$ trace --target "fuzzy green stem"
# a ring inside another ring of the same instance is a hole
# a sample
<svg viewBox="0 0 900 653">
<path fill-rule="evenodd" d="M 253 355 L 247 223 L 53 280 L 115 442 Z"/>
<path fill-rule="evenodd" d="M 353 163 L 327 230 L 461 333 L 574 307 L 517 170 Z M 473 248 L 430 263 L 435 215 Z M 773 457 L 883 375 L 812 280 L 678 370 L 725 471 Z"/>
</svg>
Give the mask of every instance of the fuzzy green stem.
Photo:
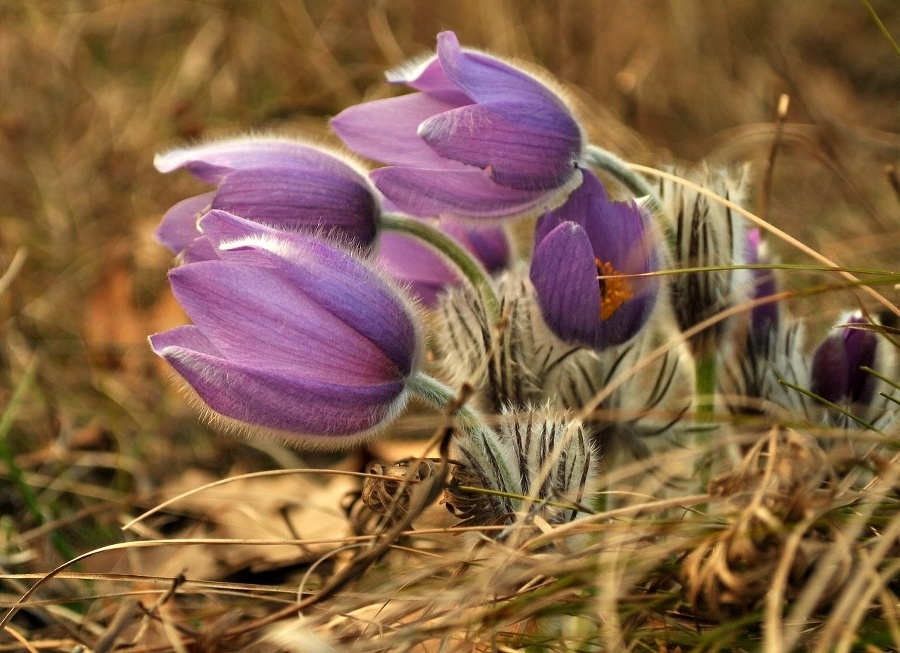
<svg viewBox="0 0 900 653">
<path fill-rule="evenodd" d="M 409 379 L 408 388 L 418 397 L 434 407 L 443 410 L 457 402 L 458 398 L 458 393 L 442 382 L 422 372 L 417 372 Z M 487 427 L 477 411 L 466 404 L 462 404 L 455 409 L 454 415 L 460 428 L 467 433 L 475 432 Z"/>
<path fill-rule="evenodd" d="M 588 164 L 596 167 L 608 173 L 614 177 L 638 197 L 647 197 L 653 211 L 662 212 L 662 202 L 656 190 L 640 175 L 631 169 L 625 161 L 608 151 L 589 143 L 585 151 L 585 159 Z"/>
<path fill-rule="evenodd" d="M 489 276 L 483 267 L 456 241 L 436 228 L 422 221 L 395 214 L 383 214 L 379 224 L 384 229 L 411 236 L 431 247 L 447 258 L 458 270 L 482 295 L 491 318 L 496 321 L 500 316 L 500 303 L 494 290 Z"/>
<path fill-rule="evenodd" d="M 713 422 L 717 374 L 717 354 L 714 350 L 703 354 L 698 354 L 695 362 L 696 376 L 695 386 L 697 398 L 696 414 L 699 422 Z"/>
<path fill-rule="evenodd" d="M 701 457 L 709 463 L 704 465 L 698 471 L 702 487 L 706 487 L 712 475 L 712 468 L 717 458 L 710 444 L 714 429 L 710 428 L 715 417 L 715 403 L 717 380 L 717 353 L 713 346 L 695 354 L 695 380 L 696 406 L 696 420 L 699 426 L 697 437 L 698 451 L 710 453 Z"/>
<path fill-rule="evenodd" d="M 419 371 L 410 379 L 409 386 L 413 393 L 434 406 L 446 411 L 448 407 L 454 406 L 453 414 L 458 428 L 464 437 L 457 443 L 459 447 L 480 462 L 476 462 L 475 466 L 482 465 L 483 469 L 491 469 L 496 475 L 495 482 L 498 488 L 510 488 L 515 486 L 514 475 L 507 463 L 507 458 L 497 434 L 486 424 L 477 411 L 459 400 L 457 393 L 450 387 Z"/>
</svg>

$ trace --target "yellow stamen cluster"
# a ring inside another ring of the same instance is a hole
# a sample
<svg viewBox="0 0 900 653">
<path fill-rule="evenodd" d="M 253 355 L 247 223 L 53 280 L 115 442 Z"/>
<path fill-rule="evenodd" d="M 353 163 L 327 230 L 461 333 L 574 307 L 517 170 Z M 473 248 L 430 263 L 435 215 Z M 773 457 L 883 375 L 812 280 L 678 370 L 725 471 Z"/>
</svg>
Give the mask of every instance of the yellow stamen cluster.
<svg viewBox="0 0 900 653">
<path fill-rule="evenodd" d="M 595 257 L 595 263 L 597 271 L 601 297 L 600 312 L 600 319 L 604 321 L 612 317 L 623 304 L 634 297 L 634 292 L 629 280 L 613 267 L 612 262 L 604 262 Z"/>
</svg>

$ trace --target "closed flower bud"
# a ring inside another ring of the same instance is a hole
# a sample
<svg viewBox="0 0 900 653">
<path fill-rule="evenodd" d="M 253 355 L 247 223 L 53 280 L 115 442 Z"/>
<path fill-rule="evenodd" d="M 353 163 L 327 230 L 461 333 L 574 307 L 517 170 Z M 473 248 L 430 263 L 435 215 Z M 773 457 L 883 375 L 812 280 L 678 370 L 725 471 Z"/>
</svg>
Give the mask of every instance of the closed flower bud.
<svg viewBox="0 0 900 653">
<path fill-rule="evenodd" d="M 857 312 L 845 316 L 830 334 L 824 338 L 813 353 L 810 374 L 810 390 L 819 397 L 846 410 L 866 423 L 879 427 L 893 420 L 897 411 L 896 388 L 878 378 L 878 373 L 889 378 L 896 378 L 897 373 L 896 354 L 880 331 L 881 325 L 870 321 Z M 861 428 L 861 422 L 850 418 L 846 415 L 828 411 L 826 419 L 828 423 L 847 428 Z"/>
<path fill-rule="evenodd" d="M 339 157 L 319 148 L 288 139 L 248 137 L 177 149 L 156 157 L 155 167 L 164 174 L 183 167 L 199 179 L 216 186 L 216 190 L 179 202 L 167 212 L 156 234 L 158 240 L 176 253 L 182 253 L 199 234 L 196 226 L 198 218 L 209 210 L 218 209 L 282 230 L 332 236 L 352 246 L 368 248 L 374 240 L 380 212 L 379 202 L 363 173 Z"/>
<path fill-rule="evenodd" d="M 496 290 L 504 313 L 499 323 L 492 323 L 482 295 L 469 285 L 454 287 L 442 295 L 434 313 L 434 356 L 436 368 L 452 387 L 468 384 L 475 389 L 474 404 L 492 415 L 511 408 L 520 409 L 541 401 L 543 396 L 556 394 L 556 387 L 545 387 L 550 371 L 571 348 L 553 337 L 540 315 L 534 288 L 523 270 L 510 270 L 496 279 Z"/>
<path fill-rule="evenodd" d="M 580 422 L 562 417 L 551 409 L 505 412 L 496 431 L 486 429 L 477 437 L 456 438 L 453 456 L 457 461 L 446 501 L 453 512 L 470 524 L 504 524 L 514 522 L 517 513 L 526 509 L 538 513 L 549 523 L 557 524 L 572 520 L 580 513 L 578 508 L 595 487 L 601 468 L 588 431 Z M 467 492 L 458 486 L 481 488 L 513 496 Z"/>
<path fill-rule="evenodd" d="M 759 415 L 776 413 L 785 409 L 795 414 L 803 414 L 806 410 L 804 396 L 782 382 L 803 386 L 808 375 L 808 363 L 803 349 L 805 329 L 801 321 L 790 320 L 782 303 L 774 301 L 752 307 L 742 325 L 743 329 L 736 333 L 734 345 L 726 350 L 725 365 L 719 379 L 719 388 L 730 411 L 737 414 Z M 751 300 L 759 300 L 772 297 L 779 289 L 774 270 L 754 269 L 750 271 Z M 747 233 L 746 250 L 746 263 L 752 265 L 773 263 L 764 242 L 760 242 L 760 230 L 752 229 Z"/>
<path fill-rule="evenodd" d="M 743 218 L 725 205 L 676 182 L 662 181 L 660 191 L 664 207 L 663 216 L 669 221 L 668 228 L 674 240 L 672 253 L 674 268 L 695 268 L 733 266 L 745 263 L 747 252 L 747 227 Z M 748 273 L 744 270 L 710 270 L 688 272 L 673 276 L 670 296 L 679 328 L 686 330 L 724 310 L 747 299 L 750 286 Z M 744 202 L 748 170 L 746 166 L 734 171 L 722 169 L 713 170 L 703 169 L 687 174 L 686 178 L 736 204 Z M 694 347 L 712 348 L 727 326 L 723 321 L 715 327 L 691 340 Z"/>
<path fill-rule="evenodd" d="M 389 422 L 405 406 L 409 393 L 408 383 L 420 364 L 424 338 L 414 309 L 394 284 L 359 259 L 321 239 L 280 232 L 217 210 L 200 220 L 203 232 L 220 257 L 185 265 L 170 272 L 172 291 L 194 324 L 151 336 L 153 350 L 168 361 L 210 412 L 227 425 L 251 432 L 268 433 L 291 444 L 331 447 L 344 446 L 361 440 Z"/>
</svg>

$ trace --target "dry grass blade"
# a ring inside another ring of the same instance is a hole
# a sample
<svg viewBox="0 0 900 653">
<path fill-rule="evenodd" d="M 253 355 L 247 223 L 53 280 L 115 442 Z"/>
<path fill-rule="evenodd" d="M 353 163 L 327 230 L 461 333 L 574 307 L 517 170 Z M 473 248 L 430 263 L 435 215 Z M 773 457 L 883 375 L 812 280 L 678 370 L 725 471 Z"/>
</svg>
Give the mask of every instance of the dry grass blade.
<svg viewBox="0 0 900 653">
<path fill-rule="evenodd" d="M 858 510 L 848 521 L 841 534 L 842 538 L 833 545 L 826 553 L 815 572 L 801 591 L 787 618 L 784 636 L 785 650 L 792 650 L 799 642 L 801 634 L 815 607 L 823 596 L 830 594 L 835 571 L 841 567 L 840 559 L 850 557 L 854 543 L 868 525 L 870 519 L 883 500 L 889 500 L 888 495 L 893 492 L 900 477 L 900 466 L 892 463 L 867 491 Z M 844 612 L 851 606 L 855 607 L 860 596 L 859 575 L 851 587 L 846 587 L 843 599 L 845 603 Z M 893 546 L 893 539 L 881 540 L 880 546 Z M 844 621 L 836 621 L 830 626 L 843 628 Z M 891 521 L 893 527 L 897 527 L 897 518 Z M 866 581 L 872 580 L 867 576 Z"/>
<path fill-rule="evenodd" d="M 717 202 L 740 214 L 754 225 L 778 238 L 824 265 L 828 266 L 853 284 L 858 285 L 861 291 L 867 294 L 889 311 L 900 318 L 900 306 L 885 297 L 873 288 L 866 284 L 853 274 L 846 271 L 830 259 L 806 244 L 774 225 L 760 218 L 744 208 L 719 195 L 692 182 L 667 172 L 636 164 L 631 164 L 632 169 L 650 176 L 664 178 L 686 186 L 698 193 L 708 197 Z"/>
</svg>

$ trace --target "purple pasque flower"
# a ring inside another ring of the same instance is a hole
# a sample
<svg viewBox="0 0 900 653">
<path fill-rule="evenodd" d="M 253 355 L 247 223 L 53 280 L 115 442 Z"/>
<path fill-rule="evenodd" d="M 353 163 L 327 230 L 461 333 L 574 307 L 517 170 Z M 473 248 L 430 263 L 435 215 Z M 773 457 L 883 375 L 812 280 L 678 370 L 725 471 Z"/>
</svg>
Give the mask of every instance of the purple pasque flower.
<svg viewBox="0 0 900 653">
<path fill-rule="evenodd" d="M 589 170 L 584 170 L 584 182 L 570 196 L 564 205 L 545 214 L 538 222 L 530 274 L 545 321 L 554 333 L 564 341 L 585 345 L 598 350 L 624 343 L 634 337 L 647 321 L 655 305 L 659 289 L 659 280 L 655 277 L 631 277 L 623 276 L 653 272 L 659 269 L 658 248 L 649 217 L 635 202 L 610 202 L 600 181 Z"/>
<path fill-rule="evenodd" d="M 878 344 L 878 336 L 873 324 L 859 314 L 853 314 L 843 321 L 835 332 L 828 335 L 819 345 L 814 352 L 810 374 L 812 392 L 830 402 L 840 405 L 844 404 L 865 406 L 870 403 L 874 397 L 877 380 L 875 376 L 865 371 L 862 367 L 874 368 L 876 364 L 876 352 Z"/>
<path fill-rule="evenodd" d="M 748 284 L 750 288 L 747 298 L 753 301 L 768 299 L 769 301 L 753 306 L 741 328 L 735 331 L 735 336 L 724 342 L 720 350 L 721 372 L 718 376 L 719 390 L 725 403 L 732 412 L 737 414 L 760 415 L 767 411 L 786 409 L 792 412 L 805 412 L 805 397 L 790 387 L 808 385 L 809 361 L 803 350 L 805 327 L 804 322 L 792 319 L 781 301 L 771 301 L 780 293 L 779 282 L 774 269 L 757 268 L 749 270 Z M 773 261 L 759 230 L 754 228 L 746 232 L 743 259 L 748 265 L 771 265 Z"/>
<path fill-rule="evenodd" d="M 747 335 L 749 347 L 763 356 L 773 345 L 780 332 L 783 320 L 781 302 L 772 301 L 753 307 L 750 311 L 750 320 Z M 775 271 L 762 268 L 750 269 L 749 284 L 751 288 L 749 299 L 755 300 L 773 296 L 778 292 L 778 281 L 775 276 Z M 744 249 L 744 259 L 748 265 L 770 264 L 772 260 L 762 239 L 759 229 L 748 229 Z"/>
<path fill-rule="evenodd" d="M 155 157 L 154 165 L 163 174 L 183 167 L 201 180 L 216 186 L 216 190 L 183 200 L 168 210 L 156 233 L 157 239 L 175 253 L 181 253 L 198 236 L 197 219 L 210 209 L 218 209 L 283 230 L 328 234 L 354 245 L 368 248 L 374 240 L 380 212 L 379 202 L 364 173 L 336 155 L 322 149 L 284 138 L 254 138 L 246 137 L 177 149 Z"/>
<path fill-rule="evenodd" d="M 579 125 L 559 95 L 524 71 L 492 56 L 461 48 L 453 31 L 438 34 L 436 55 L 387 73 L 389 82 L 407 84 L 419 93 L 366 103 L 346 109 L 332 120 L 332 128 L 353 151 L 390 165 L 370 173 L 377 188 L 403 211 L 418 218 L 443 214 L 489 218 L 500 218 L 540 212 L 553 205 L 580 183 L 578 164 L 585 141 Z"/>
<path fill-rule="evenodd" d="M 777 335 L 781 326 L 781 303 L 773 301 L 755 306 L 751 309 L 749 335 L 755 342 L 762 343 L 769 341 Z M 755 300 L 773 296 L 778 292 L 778 284 L 773 270 L 760 268 L 750 270 L 752 287 L 751 299 Z M 767 249 L 761 239 L 760 229 L 749 229 L 746 235 L 746 261 L 748 265 L 766 264 L 771 262 Z"/>
<path fill-rule="evenodd" d="M 383 231 L 378 238 L 375 252 L 384 269 L 393 277 L 407 286 L 412 293 L 427 307 L 435 307 L 440 292 L 447 287 L 461 283 L 461 276 L 450 262 L 433 248 L 421 241 L 399 232 Z M 478 260 L 491 275 L 506 268 L 510 259 L 510 244 L 508 235 L 502 226 L 472 227 L 456 220 L 442 219 L 437 225 L 439 229 L 456 240 Z"/>
<path fill-rule="evenodd" d="M 217 250 L 220 258 L 187 264 L 169 272 L 174 294 L 194 324 L 151 336 L 151 345 L 193 389 L 206 408 L 232 426 L 270 433 L 290 443 L 331 447 L 342 446 L 360 440 L 390 421 L 404 406 L 408 397 L 408 382 L 419 366 L 423 348 L 422 328 L 411 304 L 395 285 L 358 258 L 324 240 L 300 234 L 280 232 L 215 209 L 199 221 L 207 239 Z"/>
</svg>

